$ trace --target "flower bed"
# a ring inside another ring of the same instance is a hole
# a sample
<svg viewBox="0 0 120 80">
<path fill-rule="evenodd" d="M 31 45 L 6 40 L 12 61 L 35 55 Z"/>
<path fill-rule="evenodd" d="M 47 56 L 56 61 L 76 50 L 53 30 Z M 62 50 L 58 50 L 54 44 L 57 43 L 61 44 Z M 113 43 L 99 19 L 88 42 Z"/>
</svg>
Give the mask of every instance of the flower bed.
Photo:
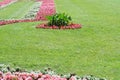
<svg viewBox="0 0 120 80">
<path fill-rule="evenodd" d="M 0 80 L 107 80 L 103 78 L 98 78 L 92 75 L 88 76 L 84 76 L 82 77 L 78 76 L 75 74 L 61 75 L 56 74 L 54 71 L 49 68 L 41 71 L 33 71 L 35 72 L 31 71 L 26 71 L 19 68 L 13 69 L 12 67 L 12 69 L 8 66 L 2 64 L 2 66 L 0 66 Z"/>
<path fill-rule="evenodd" d="M 0 72 L 0 80 L 105 80 L 107 79 L 103 79 L 97 78 L 91 75 L 89 76 L 79 77 L 75 75 L 74 74 L 61 76 L 56 74 L 50 75 L 52 74 L 46 74 L 39 72 L 35 73 L 37 72 L 13 72 L 15 73 L 8 72 L 6 73 Z"/>
<path fill-rule="evenodd" d="M 55 14 L 56 12 L 55 5 L 54 4 L 54 0 L 36 0 L 38 1 L 42 1 L 42 4 L 39 10 L 40 11 L 37 11 L 35 19 L 30 19 L 16 20 L 4 20 L 0 21 L 0 26 L 3 25 L 11 24 L 15 23 L 24 22 L 31 22 L 35 21 L 46 20 L 46 16 Z M 14 1 L 12 0 L 5 0 L 6 2 L 6 4 L 11 1 Z"/>
<path fill-rule="evenodd" d="M 29 22 L 40 21 L 36 19 L 25 19 L 23 20 L 10 20 L 0 21 L 0 26 L 3 25 L 11 24 L 16 23 L 25 22 Z"/>
<path fill-rule="evenodd" d="M 40 24 L 36 26 L 36 28 L 49 29 L 78 29 L 82 27 L 82 25 L 78 24 L 70 24 L 67 26 L 61 26 L 60 28 L 57 26 L 49 26 L 46 24 Z"/>
<path fill-rule="evenodd" d="M 37 14 L 36 19 L 45 20 L 46 20 L 46 16 L 55 14 L 56 12 L 54 0 L 42 0 L 42 4 Z"/>
<path fill-rule="evenodd" d="M 10 19 L 10 20 L 2 20 L 2 19 L 0 19 L 0 27 L 1 25 L 7 25 L 7 24 L 20 23 L 20 22 L 34 22 L 34 21 L 39 21 L 38 19 L 35 19 L 35 16 L 37 14 L 37 11 L 40 10 L 38 9 L 38 6 L 40 6 L 40 2 L 35 2 L 35 4 L 34 5 L 33 8 L 37 8 L 37 10 L 36 9 L 32 9 L 30 10 L 29 14 L 26 14 L 24 19 Z M 11 1 L 16 1 L 16 0 L 11 0 Z M 4 2 L 7 1 L 7 0 L 4 0 Z M 10 0 L 8 0 L 8 2 L 10 2 Z M 6 2 L 7 3 L 7 2 Z M 33 13 L 34 12 L 34 13 Z M 36 13 L 35 12 L 36 12 Z M 34 17 L 34 18 L 33 18 Z"/>
</svg>

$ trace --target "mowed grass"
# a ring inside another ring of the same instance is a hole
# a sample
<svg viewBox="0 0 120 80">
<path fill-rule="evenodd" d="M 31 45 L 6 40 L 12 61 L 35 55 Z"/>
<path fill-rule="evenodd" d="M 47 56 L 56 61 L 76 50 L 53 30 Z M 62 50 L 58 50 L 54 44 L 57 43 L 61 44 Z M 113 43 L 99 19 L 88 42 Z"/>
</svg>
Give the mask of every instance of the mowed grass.
<svg viewBox="0 0 120 80">
<path fill-rule="evenodd" d="M 7 19 L 21 19 L 25 17 L 25 16 L 29 11 L 34 4 L 34 1 L 30 0 L 31 1 L 27 0 L 20 0 L 22 1 L 18 1 L 13 4 L 10 5 L 5 8 L 1 9 L 0 10 L 0 19 L 4 19 L 2 20 Z"/>
<path fill-rule="evenodd" d="M 98 77 L 104 77 L 108 79 L 109 80 L 119 80 L 120 76 L 120 32 L 120 22 L 120 14 L 120 4 L 119 6 L 120 1 L 118 0 L 99 0 L 101 1 L 95 0 L 55 0 L 56 5 L 57 9 L 57 12 L 65 12 L 69 14 L 73 17 L 73 21 L 76 23 L 80 23 L 84 26 L 83 27 L 82 29 L 72 30 L 54 30 L 40 29 L 36 29 L 35 26 L 40 23 L 39 22 L 29 23 L 21 23 L 2 26 L 0 26 L 0 63 L 10 64 L 16 66 L 18 66 L 29 69 L 42 69 L 45 67 L 50 67 L 55 70 L 59 73 L 76 73 L 79 75 L 87 75 L 92 74 L 97 76 Z"/>
</svg>

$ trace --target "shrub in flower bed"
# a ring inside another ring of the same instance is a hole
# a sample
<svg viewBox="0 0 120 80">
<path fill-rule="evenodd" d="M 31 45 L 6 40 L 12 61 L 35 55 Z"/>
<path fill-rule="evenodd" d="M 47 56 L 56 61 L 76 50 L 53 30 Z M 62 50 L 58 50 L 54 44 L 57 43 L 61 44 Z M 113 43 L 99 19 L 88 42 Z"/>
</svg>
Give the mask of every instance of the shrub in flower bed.
<svg viewBox="0 0 120 80">
<path fill-rule="evenodd" d="M 49 22 L 46 24 L 40 24 L 36 26 L 36 28 L 40 28 L 49 29 L 74 29 L 81 28 L 81 26 L 82 25 L 78 24 L 71 23 L 72 19 L 71 16 L 66 15 L 68 14 L 62 13 L 57 14 L 59 13 L 55 14 L 52 16 L 48 16 L 48 18 Z"/>
<path fill-rule="evenodd" d="M 26 70 L 22 71 L 21 69 L 17 68 L 12 70 L 14 71 L 11 71 L 11 68 L 9 66 L 4 65 L 0 66 L 0 80 L 107 80 L 103 78 L 99 78 L 92 76 L 94 75 L 79 77 L 81 76 L 78 76 L 75 74 L 61 75 L 63 74 L 59 75 L 54 72 L 54 71 L 49 68 L 42 71 L 33 71 L 35 72 L 31 71 L 24 71 Z"/>
</svg>

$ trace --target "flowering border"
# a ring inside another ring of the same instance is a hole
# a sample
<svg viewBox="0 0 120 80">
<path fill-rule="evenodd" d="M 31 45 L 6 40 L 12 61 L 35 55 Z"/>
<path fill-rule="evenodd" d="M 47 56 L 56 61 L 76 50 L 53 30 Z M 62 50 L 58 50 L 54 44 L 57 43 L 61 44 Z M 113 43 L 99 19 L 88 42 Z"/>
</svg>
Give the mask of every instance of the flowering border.
<svg viewBox="0 0 120 80">
<path fill-rule="evenodd" d="M 42 20 L 46 20 L 46 16 L 52 15 L 56 13 L 56 10 L 54 0 L 42 0 L 42 5 L 40 6 L 40 10 L 38 12 L 36 16 L 36 19 Z M 38 0 L 38 1 L 39 1 L 40 0 Z"/>
<path fill-rule="evenodd" d="M 49 15 L 55 14 L 56 12 L 55 5 L 54 4 L 54 0 L 35 0 L 38 1 L 42 1 L 42 5 L 41 5 L 39 10 L 35 18 L 36 19 L 29 19 L 15 20 L 6 20 L 0 21 L 0 26 L 3 25 L 11 24 L 15 23 L 24 22 L 31 22 L 43 20 L 47 20 L 46 19 L 45 17 Z"/>
<path fill-rule="evenodd" d="M 23 20 L 10 20 L 0 21 L 0 26 L 10 24 L 23 22 L 31 22 L 40 21 L 36 19 L 25 19 Z"/>
<path fill-rule="evenodd" d="M 108 80 L 104 78 L 98 78 L 94 76 L 93 75 L 80 77 L 75 74 L 66 75 L 60 76 L 62 75 L 54 74 L 54 72 L 50 70 L 48 71 L 45 72 L 47 73 L 35 72 L 12 72 L 14 73 L 8 72 L 6 73 L 0 72 L 0 80 Z"/>
<path fill-rule="evenodd" d="M 36 28 L 49 29 L 77 29 L 82 28 L 82 25 L 80 24 L 74 24 L 72 23 L 67 26 L 63 26 L 59 27 L 54 25 L 55 26 L 49 26 L 46 24 L 40 24 L 36 26 Z"/>
<path fill-rule="evenodd" d="M 35 71 L 37 70 L 32 71 L 34 70 L 29 71 L 24 69 L 18 68 L 11 68 L 10 65 L 0 64 L 0 80 L 107 80 L 104 78 L 98 78 L 92 75 L 86 76 L 81 76 L 83 77 L 79 76 L 78 76 L 74 73 L 65 75 L 61 74 L 58 74 L 50 68 L 47 68 L 41 71 L 42 70 Z"/>
</svg>

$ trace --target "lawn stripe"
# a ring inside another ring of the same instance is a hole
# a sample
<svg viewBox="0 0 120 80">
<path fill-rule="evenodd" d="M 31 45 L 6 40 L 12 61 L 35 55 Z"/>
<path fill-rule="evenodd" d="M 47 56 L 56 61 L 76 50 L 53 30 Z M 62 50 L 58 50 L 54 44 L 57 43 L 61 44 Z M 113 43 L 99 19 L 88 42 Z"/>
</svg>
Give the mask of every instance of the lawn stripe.
<svg viewBox="0 0 120 80">
<path fill-rule="evenodd" d="M 31 0 L 30 2 L 26 1 L 24 1 L 18 2 L 20 1 L 16 2 L 15 4 L 12 4 L 8 7 L 1 9 L 0 10 L 0 18 L 3 19 L 9 19 L 11 15 L 15 14 L 15 12 L 19 11 L 17 10 L 24 6 L 26 5 L 26 3 L 30 4 L 31 3 L 32 4 Z M 24 13 L 24 10 L 23 11 Z"/>
<path fill-rule="evenodd" d="M 16 11 L 15 12 L 15 13 L 9 16 L 9 19 L 20 19 L 21 18 L 29 11 L 30 7 L 34 5 L 33 3 L 35 3 L 30 1 L 29 3 L 27 2 L 29 4 L 26 4 L 22 6 Z"/>
</svg>

